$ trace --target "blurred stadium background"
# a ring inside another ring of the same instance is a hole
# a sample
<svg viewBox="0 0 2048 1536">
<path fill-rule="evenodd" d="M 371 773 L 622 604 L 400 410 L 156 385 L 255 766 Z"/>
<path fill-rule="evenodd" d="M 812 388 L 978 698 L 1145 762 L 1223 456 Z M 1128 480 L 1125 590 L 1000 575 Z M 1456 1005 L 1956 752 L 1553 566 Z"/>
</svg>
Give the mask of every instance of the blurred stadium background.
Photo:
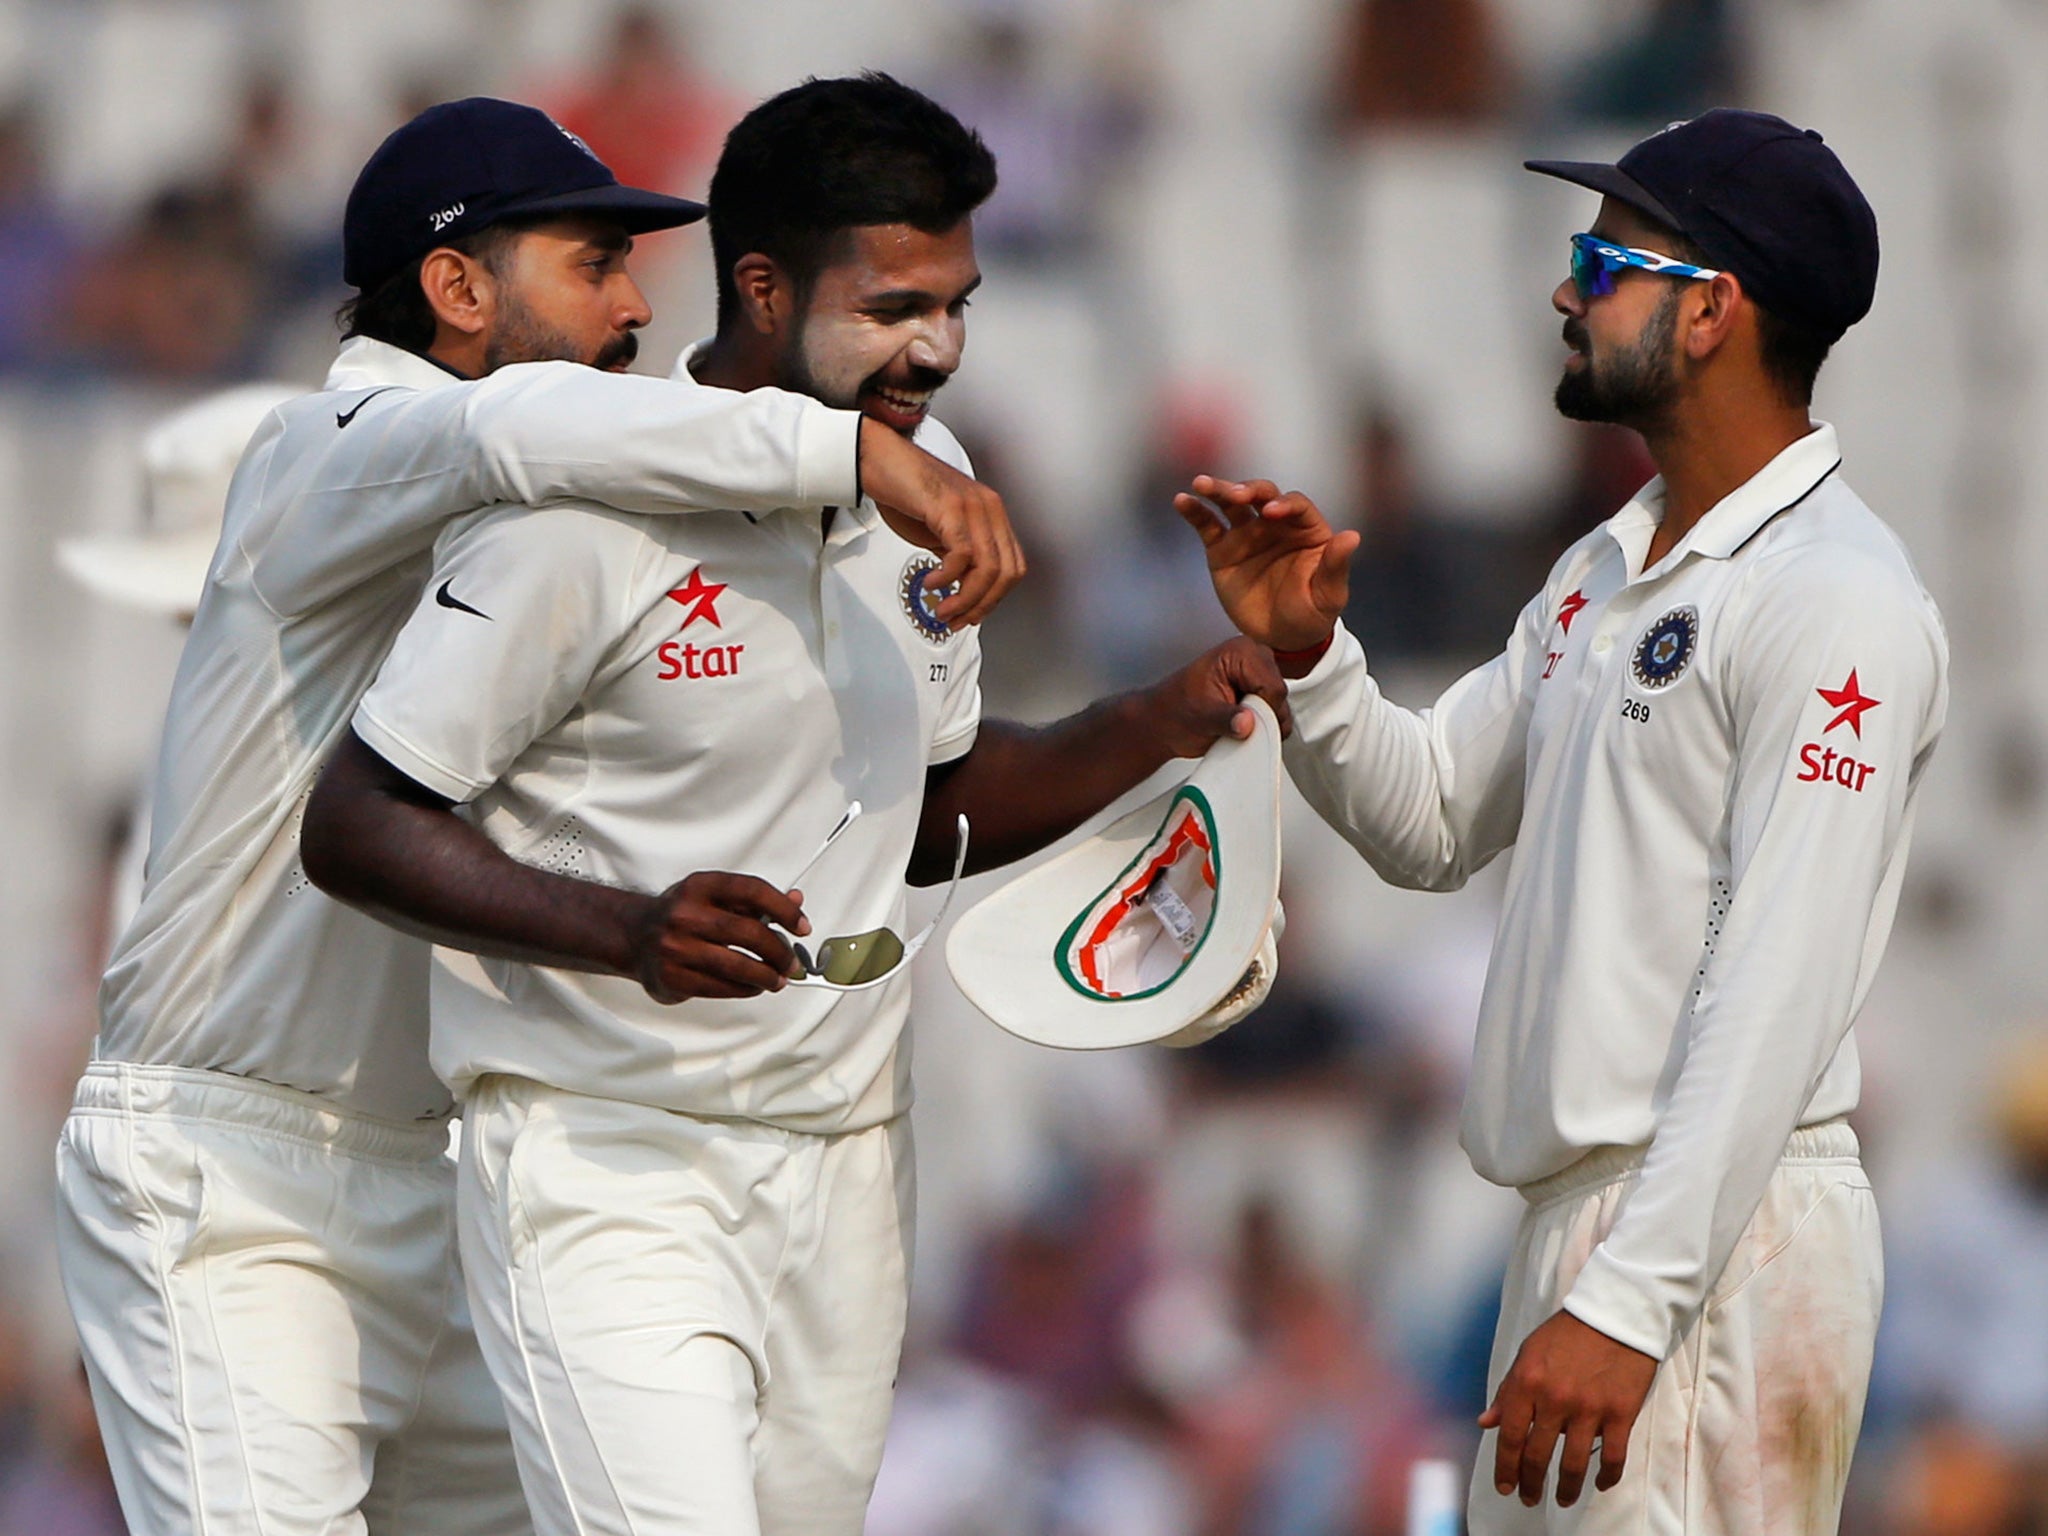
<svg viewBox="0 0 2048 1536">
<path fill-rule="evenodd" d="M 1841 427 L 1852 481 L 1908 541 L 1953 630 L 1955 707 L 1927 792 L 1898 933 L 1864 1020 L 1864 1137 L 1887 1219 L 1891 1300 L 1847 1529 L 1904 1536 L 2011 1536 L 2048 1529 L 2048 883 L 2042 833 L 2048 773 L 2048 284 L 2048 3 L 2021 0 L 687 0 L 0 0 L 0 645 L 0 807 L 0 1536 L 117 1531 L 47 1246 L 49 1148 L 88 1042 L 116 850 L 151 748 L 180 635 L 85 596 L 53 571 L 58 536 L 140 529 L 138 431 L 183 400 L 246 377 L 318 383 L 333 348 L 340 204 L 356 168 L 386 131 L 429 101 L 486 92 L 546 105 L 632 182 L 701 194 L 724 130 L 748 104 L 808 74 L 883 67 L 937 95 L 990 140 L 1004 181 L 978 223 L 983 267 L 965 368 L 940 405 L 1030 539 L 1035 578 L 988 628 L 990 709 L 1037 719 L 1157 674 L 1220 632 L 1196 550 L 1167 495 L 1194 468 L 1273 475 L 1365 531 L 1352 617 L 1397 696 L 1417 703 L 1495 647 L 1557 549 L 1619 504 L 1647 470 L 1631 435 L 1563 424 L 1548 405 L 1561 350 L 1548 298 L 1591 197 L 1518 171 L 1524 154 L 1612 155 L 1650 129 L 1714 103 L 1763 107 L 1824 130 L 1878 208 L 1885 250 L 1877 308 L 1824 370 L 1818 412 Z M 1399 1531 L 1410 1462 L 1469 1453 L 1513 1195 L 1478 1183 L 1455 1145 L 1454 1119 L 1498 881 L 1436 899 L 1385 891 L 1338 840 L 1302 813 L 1290 828 L 1284 980 L 1260 1016 L 1202 1050 L 1071 1057 L 1012 1042 L 966 1008 L 929 950 L 917 1010 L 923 1215 L 912 1330 L 874 1536 L 1341 1536 Z M 708 249 L 699 229 L 645 240 L 636 266 L 658 309 L 642 365 L 658 372 L 711 321 Z"/>
</svg>

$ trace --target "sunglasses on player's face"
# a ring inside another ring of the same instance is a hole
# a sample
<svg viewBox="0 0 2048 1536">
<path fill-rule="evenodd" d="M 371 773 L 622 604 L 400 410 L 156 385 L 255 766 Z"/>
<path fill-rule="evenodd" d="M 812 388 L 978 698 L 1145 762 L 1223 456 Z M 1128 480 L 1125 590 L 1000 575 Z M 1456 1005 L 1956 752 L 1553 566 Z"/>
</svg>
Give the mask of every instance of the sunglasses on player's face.
<svg viewBox="0 0 2048 1536">
<path fill-rule="evenodd" d="M 1570 277 L 1581 302 L 1614 292 L 1616 275 L 1624 270 L 1635 269 L 1683 279 L 1709 280 L 1720 275 L 1719 270 L 1698 266 L 1649 250 L 1618 245 L 1589 233 L 1579 233 L 1571 237 Z"/>
<path fill-rule="evenodd" d="M 962 877 L 969 841 L 969 822 L 963 814 L 957 819 L 955 856 L 951 881 L 938 911 L 923 928 L 906 940 L 887 927 L 806 942 L 785 933 L 799 967 L 789 984 L 843 991 L 863 990 L 889 980 L 924 947 L 946 914 Z M 863 807 L 855 800 L 795 878 L 784 888 L 798 888 L 829 850 L 860 815 Z"/>
</svg>

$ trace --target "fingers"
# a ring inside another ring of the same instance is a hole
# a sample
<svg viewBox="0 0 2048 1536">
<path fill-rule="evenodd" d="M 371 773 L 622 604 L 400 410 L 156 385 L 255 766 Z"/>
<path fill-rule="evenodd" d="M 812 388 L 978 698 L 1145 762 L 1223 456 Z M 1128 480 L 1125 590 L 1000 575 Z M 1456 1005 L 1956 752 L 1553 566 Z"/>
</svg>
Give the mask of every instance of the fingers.
<svg viewBox="0 0 2048 1536">
<path fill-rule="evenodd" d="M 1589 1416 L 1574 1420 L 1565 1434 L 1559 1463 L 1556 1498 L 1559 1507 L 1570 1507 L 1577 1499 L 1582 1489 L 1596 1434 L 1596 1422 Z"/>
<path fill-rule="evenodd" d="M 668 1004 L 697 999 L 740 1000 L 780 990 L 787 985 L 787 978 L 733 949 L 695 939 L 678 939 L 666 943 L 652 965 L 648 991 L 659 1001 Z"/>
<path fill-rule="evenodd" d="M 1349 602 L 1349 574 L 1351 561 L 1362 540 L 1357 531 L 1347 530 L 1332 536 L 1324 546 L 1309 580 L 1311 601 L 1318 611 L 1334 616 L 1343 614 Z"/>
<path fill-rule="evenodd" d="M 1511 1371 L 1488 1413 L 1493 1416 L 1497 1435 L 1495 1451 L 1494 1484 L 1496 1491 L 1504 1496 L 1514 1493 L 1519 1483 L 1525 1443 L 1529 1433 L 1531 1405 L 1527 1397 L 1517 1388 Z"/>
<path fill-rule="evenodd" d="M 1196 475 L 1190 484 L 1196 494 L 1214 501 L 1225 517 L 1235 522 L 1244 520 L 1258 508 L 1280 496 L 1279 490 L 1272 481 L 1262 479 L 1243 482 L 1233 481 L 1210 475 Z"/>
<path fill-rule="evenodd" d="M 1628 1444 L 1632 1433 L 1633 1419 L 1623 1420 L 1610 1420 L 1602 1427 L 1600 1437 L 1600 1463 L 1595 1482 L 1596 1490 L 1605 1492 L 1616 1486 L 1624 1476 Z"/>
<path fill-rule="evenodd" d="M 685 879 L 673 890 L 689 899 L 732 912 L 762 918 L 800 936 L 809 933 L 810 926 L 802 911 L 798 893 L 782 891 L 768 882 L 753 876 L 726 872 L 701 872 Z"/>
<path fill-rule="evenodd" d="M 1291 734 L 1292 720 L 1287 684 L 1271 651 L 1263 646 L 1239 638 L 1226 643 L 1218 651 L 1225 675 L 1238 701 L 1254 695 L 1264 700 L 1273 711 L 1284 736 Z M 1232 731 L 1240 740 L 1250 736 L 1254 717 L 1245 709 L 1232 720 Z"/>
<path fill-rule="evenodd" d="M 963 502 L 957 522 L 942 529 L 948 539 L 948 554 L 930 582 L 939 588 L 959 582 L 958 590 L 934 605 L 934 615 L 953 629 L 981 622 L 1026 573 L 1028 563 L 1001 499 L 995 492 L 974 482 L 964 481 Z"/>
<path fill-rule="evenodd" d="M 885 524 L 907 542 L 941 555 L 939 569 L 925 580 L 934 616 L 953 630 L 982 621 L 1026 573 L 1027 561 L 999 494 L 906 444 L 888 445 L 885 437 L 876 439 L 885 448 L 874 456 L 869 488 Z M 905 451 L 913 457 L 907 470 L 898 461 Z"/>
<path fill-rule="evenodd" d="M 1541 1503 L 1552 1457 L 1562 1428 L 1558 1423 L 1539 1418 L 1533 1421 L 1523 1447 L 1517 1479 L 1521 1501 L 1526 1507 L 1534 1507 Z"/>
<path fill-rule="evenodd" d="M 1214 544 L 1225 537 L 1229 526 L 1212 504 L 1198 496 L 1187 492 L 1176 493 L 1173 502 L 1174 509 L 1196 532 L 1206 547 Z"/>
<path fill-rule="evenodd" d="M 723 872 L 700 872 L 679 883 L 661 896 L 644 935 L 639 974 L 643 985 L 658 1002 L 672 1003 L 692 998 L 739 999 L 781 990 L 796 965 L 789 941 L 768 924 L 802 935 L 811 929 L 801 909 L 800 893 L 782 891 L 757 877 Z"/>
</svg>

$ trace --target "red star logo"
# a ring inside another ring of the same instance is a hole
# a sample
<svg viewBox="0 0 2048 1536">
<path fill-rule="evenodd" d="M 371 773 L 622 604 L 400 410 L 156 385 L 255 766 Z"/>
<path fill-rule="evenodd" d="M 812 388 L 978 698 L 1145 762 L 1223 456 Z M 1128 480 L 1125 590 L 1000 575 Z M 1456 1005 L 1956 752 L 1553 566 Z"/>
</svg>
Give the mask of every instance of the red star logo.
<svg viewBox="0 0 2048 1536">
<path fill-rule="evenodd" d="M 715 605 L 716 600 L 727 588 L 728 584 L 706 582 L 701 566 L 692 571 L 687 584 L 667 592 L 668 598 L 683 606 L 687 611 L 680 628 L 686 629 L 700 618 L 705 619 L 714 627 L 722 627 Z"/>
<path fill-rule="evenodd" d="M 1579 612 L 1589 605 L 1581 590 L 1575 590 L 1564 599 L 1558 614 L 1557 621 L 1567 635 L 1573 621 Z"/>
<path fill-rule="evenodd" d="M 1816 690 L 1820 697 L 1831 707 L 1839 711 L 1822 730 L 1824 734 L 1847 722 L 1860 740 L 1860 720 L 1863 713 L 1878 706 L 1880 701 L 1862 694 L 1856 670 L 1852 668 L 1844 684 L 1837 691 L 1821 688 Z"/>
</svg>

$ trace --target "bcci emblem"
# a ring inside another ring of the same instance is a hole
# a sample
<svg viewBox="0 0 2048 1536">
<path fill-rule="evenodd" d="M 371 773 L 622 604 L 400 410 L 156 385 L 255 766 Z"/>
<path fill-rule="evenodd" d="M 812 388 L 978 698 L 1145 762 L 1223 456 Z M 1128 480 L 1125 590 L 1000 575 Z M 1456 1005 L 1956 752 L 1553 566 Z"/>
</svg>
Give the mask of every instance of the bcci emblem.
<svg viewBox="0 0 2048 1536">
<path fill-rule="evenodd" d="M 1632 659 L 1632 675 L 1642 687 L 1653 690 L 1665 688 L 1682 676 L 1693 658 L 1698 634 L 1698 614 L 1695 607 L 1687 605 L 1666 613 L 1645 633 L 1635 649 Z"/>
<path fill-rule="evenodd" d="M 906 564 L 899 581 L 899 598 L 902 611 L 919 634 L 935 645 L 943 643 L 950 638 L 950 631 L 934 612 L 934 605 L 958 588 L 929 589 L 926 580 L 939 567 L 940 561 L 928 554 L 913 556 Z"/>
</svg>

